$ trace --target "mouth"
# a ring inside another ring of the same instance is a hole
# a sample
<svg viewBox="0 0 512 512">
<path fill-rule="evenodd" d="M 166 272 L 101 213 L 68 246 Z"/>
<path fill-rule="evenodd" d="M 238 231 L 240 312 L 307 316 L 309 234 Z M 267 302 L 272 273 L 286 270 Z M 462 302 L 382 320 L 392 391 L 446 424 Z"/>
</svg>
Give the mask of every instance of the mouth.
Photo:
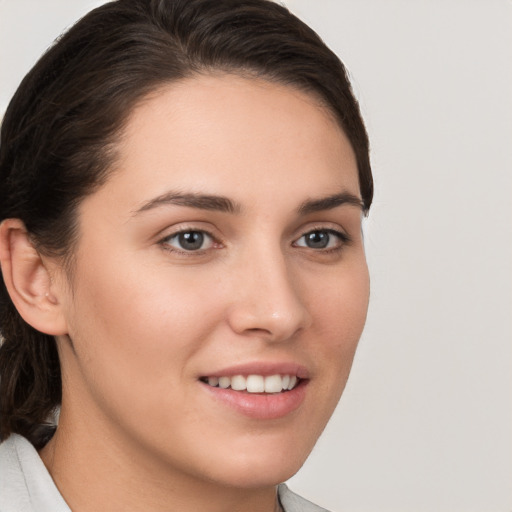
<svg viewBox="0 0 512 512">
<path fill-rule="evenodd" d="M 244 392 L 250 394 L 279 394 L 288 392 L 296 388 L 302 380 L 293 374 L 286 374 L 282 375 L 278 374 L 265 376 L 255 374 L 245 375 L 221 376 L 200 377 L 200 380 L 209 386 L 214 388 L 229 389 L 240 392 Z"/>
<path fill-rule="evenodd" d="M 300 408 L 309 393 L 311 376 L 309 370 L 304 366 L 291 361 L 263 362 L 254 361 L 222 369 L 199 377 L 199 382 L 215 404 L 221 404 L 222 410 L 226 407 L 232 411 L 254 420 L 271 420 L 288 417 L 293 418 L 292 413 Z"/>
</svg>

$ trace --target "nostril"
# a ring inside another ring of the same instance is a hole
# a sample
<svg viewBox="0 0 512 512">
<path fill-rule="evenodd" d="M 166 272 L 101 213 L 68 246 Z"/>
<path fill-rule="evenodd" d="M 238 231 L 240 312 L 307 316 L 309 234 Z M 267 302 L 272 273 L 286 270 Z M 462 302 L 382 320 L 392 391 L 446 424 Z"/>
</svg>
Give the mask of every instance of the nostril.
<svg viewBox="0 0 512 512">
<path fill-rule="evenodd" d="M 257 335 L 267 335 L 271 333 L 271 331 L 267 329 L 257 328 L 250 328 L 246 330 L 246 332 L 251 333 L 253 333 Z"/>
</svg>

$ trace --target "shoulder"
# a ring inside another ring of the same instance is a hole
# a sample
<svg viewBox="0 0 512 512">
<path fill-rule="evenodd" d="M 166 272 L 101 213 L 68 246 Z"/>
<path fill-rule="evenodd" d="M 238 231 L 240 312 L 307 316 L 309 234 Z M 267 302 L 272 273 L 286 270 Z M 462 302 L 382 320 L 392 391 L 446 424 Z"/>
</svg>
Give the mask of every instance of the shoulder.
<svg viewBox="0 0 512 512">
<path fill-rule="evenodd" d="M 278 493 L 280 502 L 283 508 L 284 512 L 328 512 L 327 510 L 314 504 L 294 493 L 284 484 L 278 485 Z"/>
<path fill-rule="evenodd" d="M 57 512 L 70 512 L 36 450 L 28 440 L 16 434 L 12 434 L 0 444 L 0 512 Z"/>
<path fill-rule="evenodd" d="M 24 477 L 20 457 L 20 449 L 23 451 L 25 439 L 13 434 L 0 444 L 0 511 L 4 512 L 18 511 L 23 512 L 31 510 L 30 499 Z"/>
</svg>

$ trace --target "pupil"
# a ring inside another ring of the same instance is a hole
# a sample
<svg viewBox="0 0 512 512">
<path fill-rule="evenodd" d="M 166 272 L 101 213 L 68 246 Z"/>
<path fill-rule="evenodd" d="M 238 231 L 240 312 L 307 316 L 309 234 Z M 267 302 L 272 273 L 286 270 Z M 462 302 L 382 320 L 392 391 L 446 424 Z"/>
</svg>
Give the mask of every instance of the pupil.
<svg viewBox="0 0 512 512">
<path fill-rule="evenodd" d="M 324 248 L 328 245 L 329 239 L 329 234 L 321 231 L 316 231 L 306 235 L 306 243 L 308 247 L 313 248 Z"/>
<path fill-rule="evenodd" d="M 187 232 L 179 234 L 179 242 L 181 246 L 185 249 L 190 250 L 196 250 L 200 249 L 203 244 L 204 238 L 204 233 L 191 231 L 192 232 Z"/>
</svg>

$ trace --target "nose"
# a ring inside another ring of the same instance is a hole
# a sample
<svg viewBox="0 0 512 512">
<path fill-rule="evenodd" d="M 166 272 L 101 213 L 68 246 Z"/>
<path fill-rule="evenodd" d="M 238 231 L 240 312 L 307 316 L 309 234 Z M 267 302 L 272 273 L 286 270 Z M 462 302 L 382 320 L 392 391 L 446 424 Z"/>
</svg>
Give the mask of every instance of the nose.
<svg viewBox="0 0 512 512">
<path fill-rule="evenodd" d="M 242 335 L 258 336 L 272 342 L 287 341 L 300 331 L 306 329 L 311 323 L 310 313 L 302 295 L 300 279 L 294 278 L 291 266 L 280 251 L 267 251 L 262 254 L 252 254 L 239 263 L 239 271 L 233 274 L 232 298 L 231 307 L 228 314 L 228 321 L 233 331 Z"/>
</svg>

